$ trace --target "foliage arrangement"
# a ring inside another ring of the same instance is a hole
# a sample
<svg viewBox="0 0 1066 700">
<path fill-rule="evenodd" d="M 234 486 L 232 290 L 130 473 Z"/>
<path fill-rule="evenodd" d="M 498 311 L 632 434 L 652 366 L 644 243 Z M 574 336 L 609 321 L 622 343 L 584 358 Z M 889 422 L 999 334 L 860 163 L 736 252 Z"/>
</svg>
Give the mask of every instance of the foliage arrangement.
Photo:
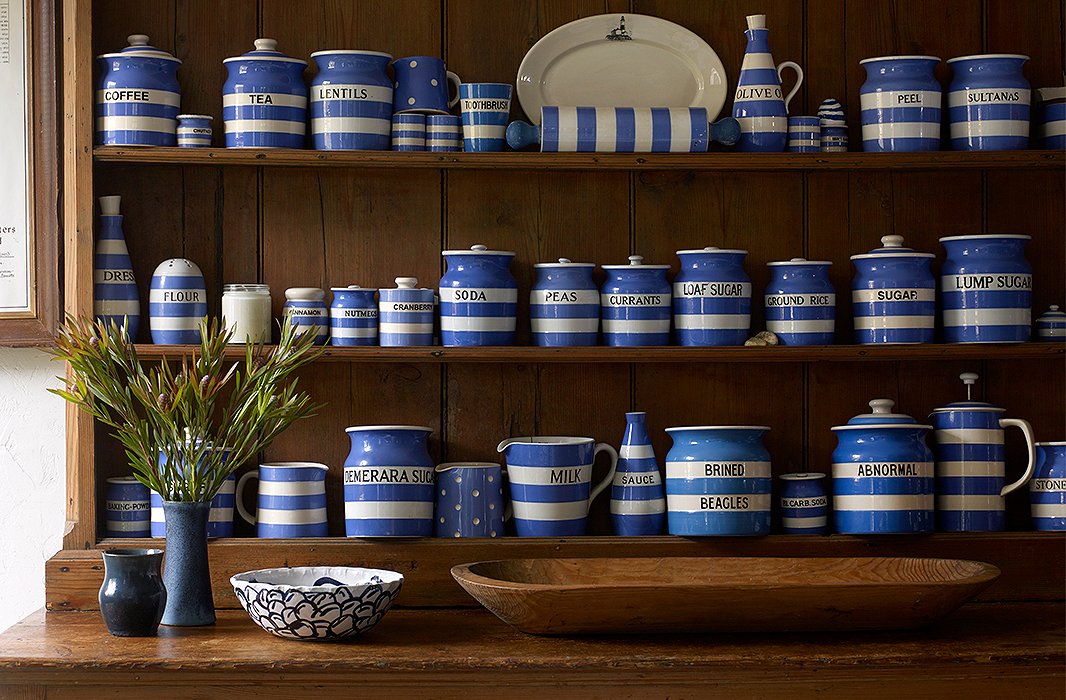
<svg viewBox="0 0 1066 700">
<path fill-rule="evenodd" d="M 168 501 L 209 501 L 238 466 L 268 447 L 275 438 L 297 420 L 311 416 L 318 408 L 307 393 L 298 391 L 295 372 L 320 354 L 312 333 L 301 333 L 285 319 L 277 346 L 246 343 L 242 360 L 228 360 L 225 352 L 232 335 L 215 320 L 200 322 L 201 344 L 197 352 L 184 356 L 178 368 L 176 361 L 164 360 L 146 370 L 124 328 L 115 325 L 70 317 L 59 333 L 52 356 L 69 364 L 64 388 L 50 390 L 113 429 L 112 434 L 121 444 L 137 479 Z"/>
</svg>

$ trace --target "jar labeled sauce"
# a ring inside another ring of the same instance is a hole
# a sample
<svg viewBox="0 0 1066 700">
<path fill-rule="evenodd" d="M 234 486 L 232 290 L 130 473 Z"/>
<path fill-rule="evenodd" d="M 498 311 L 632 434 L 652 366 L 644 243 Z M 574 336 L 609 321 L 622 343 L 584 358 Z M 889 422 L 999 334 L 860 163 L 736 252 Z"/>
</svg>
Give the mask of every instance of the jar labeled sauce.
<svg viewBox="0 0 1066 700">
<path fill-rule="evenodd" d="M 269 342 L 271 337 L 272 316 L 270 291 L 267 284 L 228 284 L 223 287 L 222 312 L 225 328 L 233 333 L 229 344 L 237 344 Z"/>
</svg>

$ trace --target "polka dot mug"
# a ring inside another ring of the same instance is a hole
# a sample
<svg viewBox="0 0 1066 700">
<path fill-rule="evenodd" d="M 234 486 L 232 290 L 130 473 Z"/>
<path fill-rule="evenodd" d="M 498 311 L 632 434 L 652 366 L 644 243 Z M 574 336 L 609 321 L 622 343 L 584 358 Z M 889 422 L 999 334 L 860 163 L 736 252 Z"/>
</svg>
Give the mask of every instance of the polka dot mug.
<svg viewBox="0 0 1066 700">
<path fill-rule="evenodd" d="M 473 537 L 501 537 L 504 533 L 504 521 L 510 518 L 510 508 L 504 506 L 503 485 L 503 471 L 500 464 L 488 462 L 454 462 L 437 465 L 435 524 L 436 536 L 444 538 Z"/>
</svg>

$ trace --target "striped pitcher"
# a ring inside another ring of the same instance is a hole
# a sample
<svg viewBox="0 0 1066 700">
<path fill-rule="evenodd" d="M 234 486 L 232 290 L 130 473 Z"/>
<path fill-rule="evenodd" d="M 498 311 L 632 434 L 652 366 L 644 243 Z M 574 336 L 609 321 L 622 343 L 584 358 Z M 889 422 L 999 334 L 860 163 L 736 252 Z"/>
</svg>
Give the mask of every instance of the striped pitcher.
<svg viewBox="0 0 1066 700">
<path fill-rule="evenodd" d="M 324 537 L 328 535 L 327 507 L 325 488 L 325 482 L 328 466 L 316 463 L 292 462 L 262 463 L 258 469 L 245 473 L 236 484 L 236 509 L 242 518 L 257 528 L 257 538 L 281 538 Z M 243 502 L 244 488 L 251 479 L 258 480 L 257 508 L 254 515 L 245 508 Z"/>
<path fill-rule="evenodd" d="M 799 65 L 789 60 L 775 66 L 770 50 L 765 15 L 747 15 L 747 44 L 739 75 L 732 114 L 740 123 L 741 136 L 736 148 L 743 152 L 781 152 L 785 150 L 788 128 L 787 118 L 789 102 L 798 91 L 803 81 L 803 72 Z M 782 97 L 781 74 L 785 68 L 792 68 L 797 74 L 796 84 L 787 96 Z"/>
<path fill-rule="evenodd" d="M 122 228 L 123 218 L 120 214 L 120 195 L 99 197 L 101 213 L 94 254 L 94 313 L 96 320 L 115 324 L 121 327 L 127 323 L 127 338 L 133 342 L 137 340 L 141 315 L 139 294 Z"/>
</svg>

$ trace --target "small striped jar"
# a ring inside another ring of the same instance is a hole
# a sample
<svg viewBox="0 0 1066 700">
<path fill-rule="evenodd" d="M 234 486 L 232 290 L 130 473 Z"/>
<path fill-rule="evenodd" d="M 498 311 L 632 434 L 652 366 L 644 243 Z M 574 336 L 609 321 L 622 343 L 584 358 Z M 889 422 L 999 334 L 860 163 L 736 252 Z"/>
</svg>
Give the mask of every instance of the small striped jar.
<svg viewBox="0 0 1066 700">
<path fill-rule="evenodd" d="M 132 476 L 108 477 L 105 495 L 105 511 L 107 536 L 115 538 L 151 537 L 151 521 L 149 489 Z"/>
<path fill-rule="evenodd" d="M 781 486 L 778 502 L 780 511 L 782 530 L 785 534 L 802 534 L 820 535 L 828 533 L 828 498 L 824 485 L 825 473 L 791 473 L 780 475 Z"/>
<path fill-rule="evenodd" d="M 412 113 L 393 114 L 391 128 L 391 151 L 424 151 L 426 144 L 426 116 L 422 114 Z"/>
<path fill-rule="evenodd" d="M 463 129 L 460 117 L 452 115 L 426 115 L 425 150 L 431 152 L 459 152 L 463 150 Z"/>
<path fill-rule="evenodd" d="M 835 290 L 828 277 L 831 261 L 812 261 L 801 258 L 794 258 L 788 261 L 768 262 L 771 278 L 764 295 L 766 329 L 776 334 L 782 345 L 823 345 L 832 344 L 834 340 L 836 301 Z"/>
<path fill-rule="evenodd" d="M 277 50 L 277 42 L 273 39 L 260 38 L 254 41 L 255 49 L 241 56 L 226 58 L 223 63 L 229 74 L 223 88 L 223 117 L 225 129 L 225 144 L 227 148 L 303 148 L 306 129 L 308 93 L 303 77 L 306 61 L 289 57 Z"/>
<path fill-rule="evenodd" d="M 460 101 L 464 138 L 464 152 L 502 152 L 506 143 L 505 136 L 511 101 L 512 89 L 511 84 L 487 83 L 464 83 L 459 86 Z"/>
<path fill-rule="evenodd" d="M 513 344 L 516 328 L 517 302 L 517 283 L 508 268 L 515 252 L 490 250 L 485 245 L 477 244 L 466 250 L 447 250 L 442 253 L 448 267 L 440 282 L 441 343 L 445 346 L 508 346 Z"/>
<path fill-rule="evenodd" d="M 331 344 L 335 346 L 378 346 L 379 306 L 375 298 L 377 290 L 351 285 L 347 287 L 331 287 L 333 297 L 330 309 L 330 330 Z"/>
<path fill-rule="evenodd" d="M 629 256 L 629 265 L 603 265 L 607 278 L 601 290 L 601 318 L 603 334 L 603 344 L 609 346 L 659 346 L 668 345 L 670 340 L 671 312 L 672 297 L 670 284 L 667 280 L 668 265 L 644 264 L 642 255 Z"/>
<path fill-rule="evenodd" d="M 417 288 L 418 279 L 413 277 L 396 277 L 395 282 L 398 287 L 379 289 L 379 344 L 384 347 L 417 346 L 428 346 L 433 344 L 434 318 L 435 310 L 434 293 L 431 289 Z"/>
<path fill-rule="evenodd" d="M 182 114 L 178 115 L 177 138 L 177 147 L 191 148 L 210 147 L 212 143 L 213 130 L 212 125 L 213 116 L 207 115 Z"/>
<path fill-rule="evenodd" d="M 315 338 L 315 345 L 325 345 L 329 337 L 330 323 L 330 315 L 324 300 L 325 292 L 318 288 L 290 288 L 285 291 L 286 301 L 284 305 L 283 314 L 296 328 L 298 333 L 312 333 Z"/>
<path fill-rule="evenodd" d="M 940 149 L 942 110 L 942 89 L 934 74 L 934 70 L 941 60 L 933 56 L 886 56 L 859 61 L 867 72 L 867 78 L 860 90 L 863 150 L 867 152 L 902 152 L 935 151 Z"/>
<path fill-rule="evenodd" d="M 1038 126 L 1038 137 L 1043 148 L 1055 150 L 1061 150 L 1066 149 L 1066 87 L 1058 87 L 1054 88 L 1042 88 L 1037 90 L 1040 102 L 1040 112 Z"/>
<path fill-rule="evenodd" d="M 1023 64 L 1029 60 L 1029 56 L 1008 54 L 986 54 L 952 58 L 947 61 L 953 73 L 948 95 L 948 116 L 952 149 L 965 151 L 1014 150 L 1026 149 L 1029 144 L 1031 93 L 1029 82 L 1023 76 Z"/>
<path fill-rule="evenodd" d="M 880 238 L 883 246 L 864 254 L 851 256 L 856 272 L 852 285 L 852 302 L 856 344 L 897 343 L 929 343 L 934 341 L 936 308 L 936 282 L 930 267 L 934 254 L 918 252 L 903 246 L 903 236 L 891 235 Z"/>
<path fill-rule="evenodd" d="M 788 136 L 787 151 L 793 153 L 817 153 L 821 151 L 821 133 L 820 118 L 816 116 L 798 116 L 788 118 Z"/>
<path fill-rule="evenodd" d="M 1041 531 L 1066 531 L 1066 441 L 1036 443 L 1036 468 L 1033 479 L 1029 483 L 1031 517 L 1034 530 Z"/>
<path fill-rule="evenodd" d="M 1048 311 L 1039 317 L 1036 322 L 1036 340 L 1044 342 L 1062 342 L 1066 341 L 1066 312 L 1062 311 L 1058 305 L 1051 305 Z"/>
</svg>

